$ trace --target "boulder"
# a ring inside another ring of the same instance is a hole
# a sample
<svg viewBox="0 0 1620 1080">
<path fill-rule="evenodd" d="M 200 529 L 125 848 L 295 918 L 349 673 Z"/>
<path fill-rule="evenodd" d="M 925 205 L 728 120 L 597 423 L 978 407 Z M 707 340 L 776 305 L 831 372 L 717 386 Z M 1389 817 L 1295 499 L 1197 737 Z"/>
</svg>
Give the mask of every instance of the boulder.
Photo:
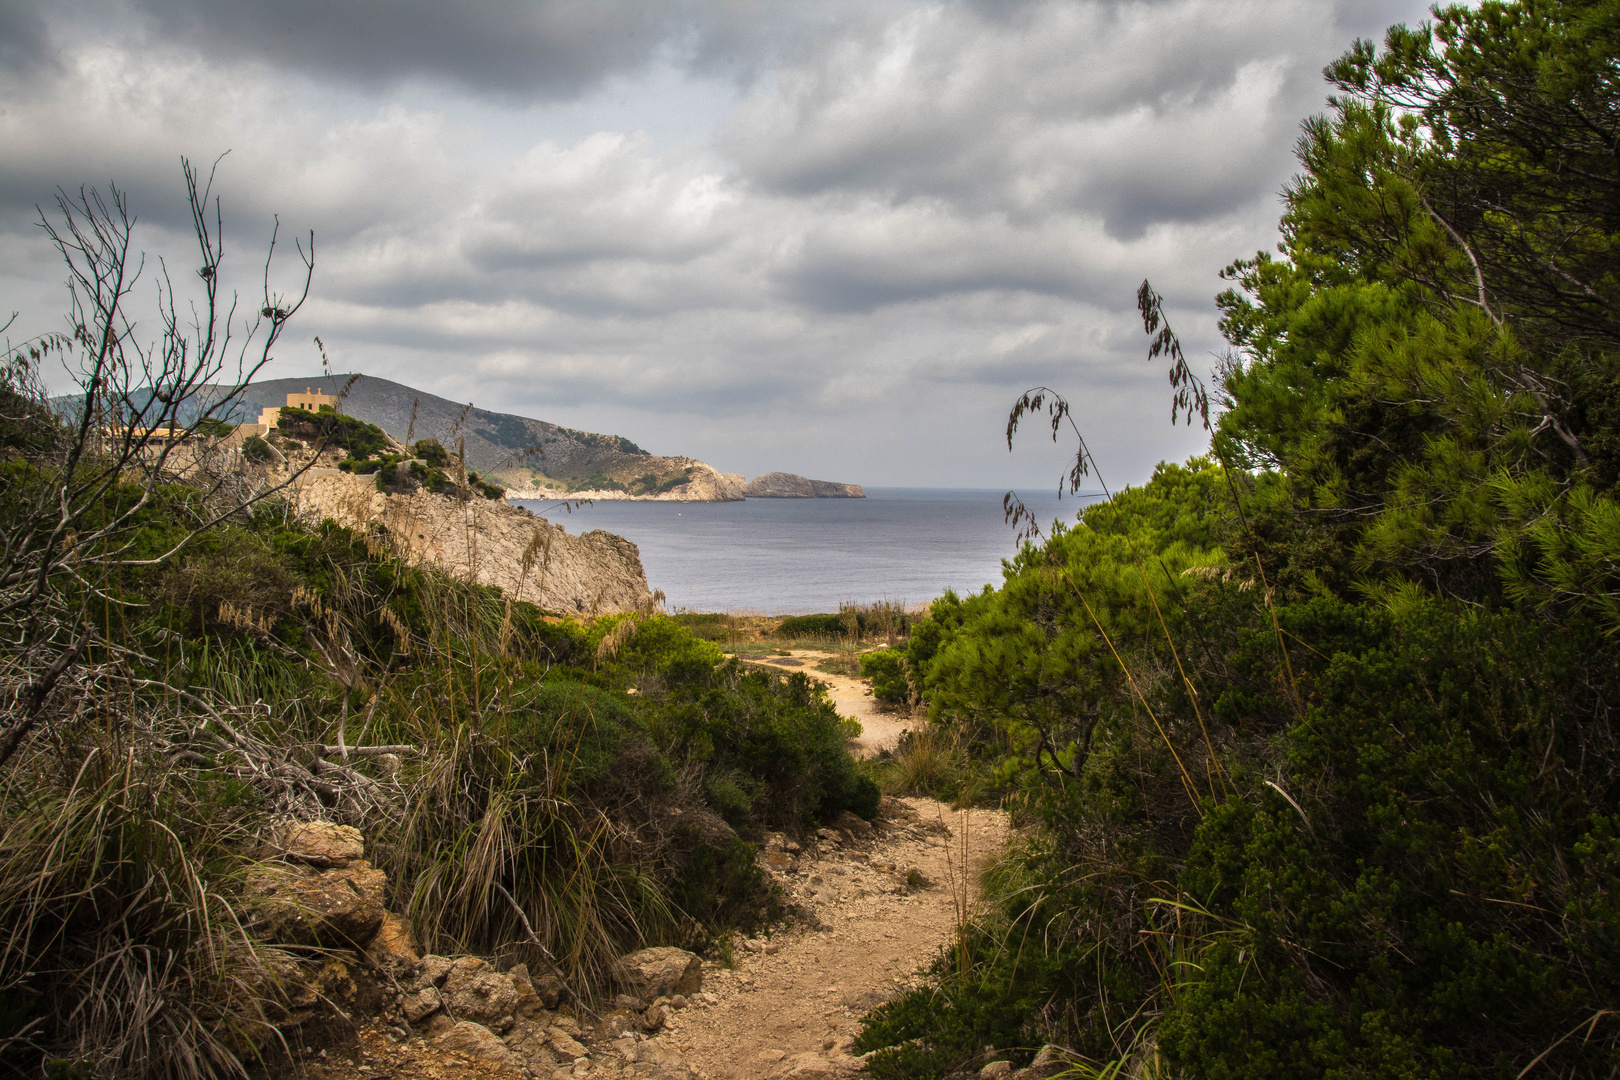
<svg viewBox="0 0 1620 1080">
<path fill-rule="evenodd" d="M 416 976 L 412 986 L 442 986 L 454 963 L 452 958 L 430 954 L 421 959 L 416 966 Z"/>
<path fill-rule="evenodd" d="M 518 963 L 507 973 L 519 1000 L 514 1013 L 517 1017 L 533 1020 L 544 1020 L 547 1010 L 544 1002 L 533 986 L 526 965 Z"/>
<path fill-rule="evenodd" d="M 563 1060 L 572 1061 L 589 1056 L 586 1048 L 559 1027 L 553 1026 L 547 1031 L 547 1040 L 554 1053 Z"/>
<path fill-rule="evenodd" d="M 430 985 L 420 989 L 407 992 L 402 996 L 401 1006 L 408 1023 L 417 1024 L 427 1017 L 439 1011 L 442 1006 L 442 999 L 439 991 Z"/>
<path fill-rule="evenodd" d="M 249 911 L 249 927 L 256 937 L 268 943 L 293 946 L 362 947 L 374 939 L 386 915 L 383 903 L 387 875 L 361 860 L 345 867 L 323 870 L 303 867 L 262 864 L 248 871 L 244 893 Z"/>
<path fill-rule="evenodd" d="M 492 1065 L 504 1071 L 509 1070 L 515 1074 L 521 1070 L 522 1062 L 494 1033 L 479 1024 L 461 1020 L 436 1038 L 434 1044 L 440 1050 L 464 1055 L 470 1059 Z"/>
<path fill-rule="evenodd" d="M 981 1080 L 999 1080 L 1010 1075 L 1014 1070 L 1011 1061 L 1001 1060 L 989 1062 L 979 1070 L 978 1074 Z"/>
<path fill-rule="evenodd" d="M 461 957 L 454 961 L 443 984 L 442 997 L 450 1015 L 459 1021 L 471 1021 L 502 1033 L 513 1025 L 520 999 L 512 977 L 494 970 L 486 961 L 473 957 Z"/>
<path fill-rule="evenodd" d="M 564 995 L 565 988 L 560 978 L 554 975 L 547 974 L 531 978 L 531 984 L 535 992 L 539 997 L 545 1009 L 554 1010 L 558 1007 Z"/>
<path fill-rule="evenodd" d="M 346 865 L 365 856 L 363 835 L 356 828 L 323 821 L 302 822 L 294 820 L 280 823 L 275 828 L 272 841 L 274 849 L 290 858 L 319 867 L 334 867 Z"/>
<path fill-rule="evenodd" d="M 409 926 L 398 915 L 385 911 L 379 928 L 366 950 L 368 957 L 376 964 L 390 966 L 402 962 L 414 965 L 420 958 Z"/>
<path fill-rule="evenodd" d="M 657 947 L 642 950 L 624 957 L 619 961 L 617 975 L 629 992 L 649 1005 L 659 997 L 678 994 L 690 996 L 702 989 L 702 967 L 700 958 L 692 953 L 674 947 Z"/>
<path fill-rule="evenodd" d="M 549 1045 L 549 1033 L 546 1026 L 534 1020 L 520 1017 L 503 1038 L 504 1044 L 536 1075 L 546 1076 L 557 1065 L 557 1058 Z"/>
</svg>

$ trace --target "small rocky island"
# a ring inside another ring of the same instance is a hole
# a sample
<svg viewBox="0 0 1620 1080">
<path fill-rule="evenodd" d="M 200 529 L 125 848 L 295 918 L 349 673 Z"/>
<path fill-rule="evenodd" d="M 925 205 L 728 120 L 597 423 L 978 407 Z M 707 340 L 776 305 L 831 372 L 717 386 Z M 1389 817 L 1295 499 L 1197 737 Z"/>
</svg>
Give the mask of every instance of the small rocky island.
<svg viewBox="0 0 1620 1080">
<path fill-rule="evenodd" d="M 840 483 L 810 479 L 790 473 L 772 472 L 752 478 L 742 492 L 746 498 L 865 498 L 861 485 Z"/>
</svg>

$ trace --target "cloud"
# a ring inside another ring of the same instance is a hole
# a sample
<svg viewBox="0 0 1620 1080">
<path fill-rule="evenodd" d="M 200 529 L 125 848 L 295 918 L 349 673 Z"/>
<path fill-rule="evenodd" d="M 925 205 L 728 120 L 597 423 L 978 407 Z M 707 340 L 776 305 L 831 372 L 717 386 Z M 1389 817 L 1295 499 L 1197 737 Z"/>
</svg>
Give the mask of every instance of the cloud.
<svg viewBox="0 0 1620 1080">
<path fill-rule="evenodd" d="M 1144 276 L 1170 298 L 1169 315 L 1194 360 L 1220 347 L 1210 297 L 1220 265 L 1271 243 L 1299 122 L 1325 98 L 1318 70 L 1351 40 L 1422 8 L 1277 0 L 753 3 L 743 0 L 511 3 L 111 0 L 64 6 L 0 1 L 0 286 L 31 328 L 54 328 L 58 275 L 29 220 L 54 187 L 117 178 L 145 223 L 142 243 L 177 267 L 189 265 L 177 159 L 222 160 L 219 180 L 237 285 L 250 297 L 275 214 L 285 231 L 317 233 L 316 289 L 272 372 L 298 376 L 319 365 L 309 337 L 319 332 L 336 362 L 454 398 L 630 436 L 639 443 L 749 473 L 775 468 L 878 483 L 987 483 L 1048 470 L 1034 449 L 1009 459 L 998 433 L 1010 397 L 1039 382 L 1071 392 L 1116 479 L 1141 479 L 1157 459 L 1196 450 L 1200 434 L 1168 430 L 1163 371 L 1147 364 L 1133 297 Z"/>
</svg>

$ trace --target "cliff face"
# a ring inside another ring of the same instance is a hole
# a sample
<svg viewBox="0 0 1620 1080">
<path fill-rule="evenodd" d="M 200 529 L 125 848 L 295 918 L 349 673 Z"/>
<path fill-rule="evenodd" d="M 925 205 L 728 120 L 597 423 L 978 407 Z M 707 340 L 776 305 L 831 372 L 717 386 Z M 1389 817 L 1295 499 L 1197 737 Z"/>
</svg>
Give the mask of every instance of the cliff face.
<svg viewBox="0 0 1620 1080">
<path fill-rule="evenodd" d="M 522 508 L 497 500 L 475 499 L 466 502 L 421 490 L 408 494 L 378 493 L 372 477 L 351 475 L 332 469 L 311 469 L 298 484 L 295 495 L 297 513 L 309 520 L 331 519 L 345 526 L 365 530 L 379 525 L 400 554 L 436 564 L 453 575 L 502 588 L 507 597 L 533 602 L 550 610 L 586 613 L 611 613 L 643 609 L 653 601 L 635 543 L 597 529 L 577 537 Z"/>
<path fill-rule="evenodd" d="M 507 484 L 507 498 L 534 500 L 567 499 L 661 501 L 739 501 L 744 498 L 745 484 L 744 477 L 738 474 L 721 473 L 705 463 L 688 458 L 665 459 L 679 464 L 681 474 L 690 477 L 683 482 L 676 483 L 667 490 L 651 494 L 635 494 L 621 490 L 587 489 L 571 490 L 546 484 L 543 477 L 527 484 L 520 481 Z"/>
<path fill-rule="evenodd" d="M 793 474 L 774 472 L 752 478 L 742 492 L 747 498 L 865 498 L 861 485 L 812 480 Z"/>
</svg>

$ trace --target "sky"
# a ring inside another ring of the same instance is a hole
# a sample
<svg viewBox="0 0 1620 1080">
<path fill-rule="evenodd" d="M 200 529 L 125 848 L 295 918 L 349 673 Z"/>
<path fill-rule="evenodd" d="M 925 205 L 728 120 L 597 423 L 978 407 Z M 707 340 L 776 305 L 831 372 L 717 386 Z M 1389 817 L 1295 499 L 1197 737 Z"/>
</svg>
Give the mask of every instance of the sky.
<svg viewBox="0 0 1620 1080">
<path fill-rule="evenodd" d="M 272 288 L 295 284 L 289 240 L 314 232 L 316 267 L 310 297 L 275 350 L 266 378 L 319 373 L 318 335 L 334 368 L 385 377 L 478 406 L 626 436 L 657 454 L 685 454 L 748 476 L 774 470 L 878 486 L 1054 486 L 1072 448 L 1030 427 L 1010 454 L 1003 436 L 1008 408 L 1024 389 L 1045 384 L 1066 395 L 1108 483 L 1116 487 L 1205 448 L 1201 429 L 1172 426 L 1164 364 L 1149 360 L 1134 293 L 1150 279 L 1195 368 L 1213 369 L 1225 347 L 1217 331 L 1218 271 L 1233 260 L 1272 247 L 1301 121 L 1327 107 L 1321 68 L 1360 38 L 1425 18 L 1425 5 L 1404 0 L 440 0 L 0 0 L 0 318 L 17 311 L 11 343 L 64 326 L 63 266 L 38 225 L 58 189 L 119 186 L 138 219 L 135 243 L 149 255 L 134 309 L 151 337 L 159 266 L 185 289 L 197 262 L 180 170 L 182 156 L 214 170 L 227 243 L 224 279 L 256 308 L 273 224 L 281 224 Z"/>
</svg>

